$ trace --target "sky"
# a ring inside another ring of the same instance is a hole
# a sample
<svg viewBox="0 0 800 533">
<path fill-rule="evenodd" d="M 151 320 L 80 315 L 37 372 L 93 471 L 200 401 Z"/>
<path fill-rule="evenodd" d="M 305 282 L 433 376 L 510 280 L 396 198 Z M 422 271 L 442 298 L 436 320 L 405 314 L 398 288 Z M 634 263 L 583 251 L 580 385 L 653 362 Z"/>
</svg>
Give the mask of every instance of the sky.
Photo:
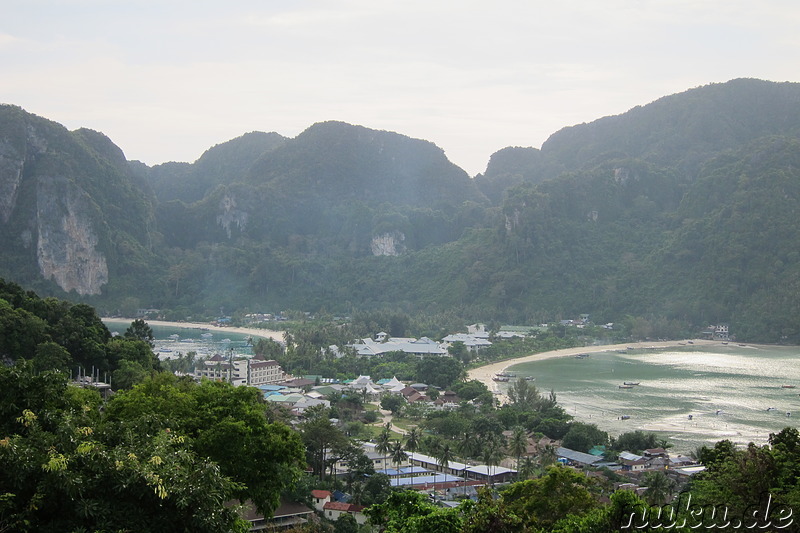
<svg viewBox="0 0 800 533">
<path fill-rule="evenodd" d="M 485 171 L 491 154 L 507 146 L 540 147 L 551 134 L 563 128 L 625 111 L 691 88 L 741 77 L 800 83 L 800 4 L 794 0 L 611 0 L 518 1 L 426 0 L 225 0 L 0 0 L 0 103 L 12 104 L 73 129 L 84 127 L 103 132 L 131 159 L 153 165 L 169 161 L 194 162 L 206 149 L 251 131 L 273 131 L 292 138 L 319 121 L 337 120 L 431 141 L 444 150 L 449 159 L 472 175 Z"/>
</svg>

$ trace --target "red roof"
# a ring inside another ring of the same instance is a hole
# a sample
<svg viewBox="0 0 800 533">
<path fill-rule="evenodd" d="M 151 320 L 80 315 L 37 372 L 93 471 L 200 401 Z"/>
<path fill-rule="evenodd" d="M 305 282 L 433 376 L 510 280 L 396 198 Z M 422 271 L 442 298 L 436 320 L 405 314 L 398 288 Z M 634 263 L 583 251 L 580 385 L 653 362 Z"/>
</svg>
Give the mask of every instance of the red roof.
<svg viewBox="0 0 800 533">
<path fill-rule="evenodd" d="M 312 497 L 320 499 L 330 498 L 332 497 L 332 493 L 326 490 L 318 490 L 316 489 L 311 491 L 311 493 Z"/>
<path fill-rule="evenodd" d="M 341 502 L 327 502 L 322 509 L 327 510 L 335 510 L 345 512 L 358 512 L 362 511 L 366 507 L 359 505 L 352 504 Z"/>
</svg>

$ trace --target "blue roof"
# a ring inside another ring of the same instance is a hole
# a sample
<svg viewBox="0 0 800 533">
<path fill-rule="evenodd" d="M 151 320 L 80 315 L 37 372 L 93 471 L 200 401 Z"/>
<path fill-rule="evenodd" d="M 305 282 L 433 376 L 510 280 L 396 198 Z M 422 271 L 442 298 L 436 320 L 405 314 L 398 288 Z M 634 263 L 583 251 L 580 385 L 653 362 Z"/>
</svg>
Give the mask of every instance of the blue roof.
<svg viewBox="0 0 800 533">
<path fill-rule="evenodd" d="M 287 387 L 279 385 L 262 385 L 258 386 L 258 388 L 263 391 L 278 391 L 286 389 Z"/>
<path fill-rule="evenodd" d="M 334 500 L 334 501 L 347 503 L 350 499 L 350 495 L 338 490 L 334 490 L 332 493 Z"/>
</svg>

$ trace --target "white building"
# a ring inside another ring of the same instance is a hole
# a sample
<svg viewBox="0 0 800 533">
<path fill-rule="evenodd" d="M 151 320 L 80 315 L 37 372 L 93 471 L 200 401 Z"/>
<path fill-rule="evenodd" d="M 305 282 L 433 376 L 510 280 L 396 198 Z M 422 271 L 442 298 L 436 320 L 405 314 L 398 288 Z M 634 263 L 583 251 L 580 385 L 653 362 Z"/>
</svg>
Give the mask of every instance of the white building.
<svg viewBox="0 0 800 533">
<path fill-rule="evenodd" d="M 357 356 L 364 356 L 368 357 L 382 355 L 389 352 L 398 351 L 419 356 L 435 355 L 440 356 L 444 356 L 448 355 L 447 350 L 443 348 L 436 342 L 426 337 L 418 339 L 410 338 L 392 338 L 384 333 L 379 333 L 376 337 L 377 341 L 366 337 L 358 343 L 349 346 L 356 350 Z"/>
<path fill-rule="evenodd" d="M 194 376 L 198 379 L 206 378 L 216 381 L 226 381 L 238 386 L 243 385 L 256 386 L 281 382 L 285 379 L 285 375 L 277 361 L 264 359 L 258 356 L 252 358 L 231 360 L 226 359 L 220 354 L 216 354 L 196 367 Z"/>
</svg>

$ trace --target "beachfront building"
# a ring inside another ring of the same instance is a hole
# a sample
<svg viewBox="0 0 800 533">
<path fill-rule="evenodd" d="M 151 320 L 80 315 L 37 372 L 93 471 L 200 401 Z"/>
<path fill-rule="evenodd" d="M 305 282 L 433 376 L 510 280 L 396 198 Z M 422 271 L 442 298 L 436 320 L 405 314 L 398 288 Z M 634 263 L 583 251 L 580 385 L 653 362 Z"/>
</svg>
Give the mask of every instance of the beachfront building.
<svg viewBox="0 0 800 533">
<path fill-rule="evenodd" d="M 395 351 L 399 351 L 421 357 L 430 355 L 443 356 L 448 356 L 448 351 L 436 342 L 426 337 L 418 339 L 410 338 L 394 338 L 390 337 L 385 333 L 382 332 L 377 334 L 375 339 L 367 338 L 362 339 L 357 343 L 348 346 L 356 351 L 358 357 L 369 357 L 378 356 Z"/>
<path fill-rule="evenodd" d="M 488 339 L 470 334 L 457 333 L 448 335 L 442 339 L 442 344 L 447 347 L 451 346 L 456 342 L 462 342 L 469 351 L 476 352 L 493 344 Z"/>
<path fill-rule="evenodd" d="M 238 359 L 226 358 L 220 354 L 216 354 L 196 366 L 194 377 L 199 380 L 204 378 L 216 381 L 226 381 L 238 386 L 244 385 L 257 386 L 278 383 L 285 379 L 285 374 L 276 360 L 266 360 L 259 356 Z"/>
</svg>

